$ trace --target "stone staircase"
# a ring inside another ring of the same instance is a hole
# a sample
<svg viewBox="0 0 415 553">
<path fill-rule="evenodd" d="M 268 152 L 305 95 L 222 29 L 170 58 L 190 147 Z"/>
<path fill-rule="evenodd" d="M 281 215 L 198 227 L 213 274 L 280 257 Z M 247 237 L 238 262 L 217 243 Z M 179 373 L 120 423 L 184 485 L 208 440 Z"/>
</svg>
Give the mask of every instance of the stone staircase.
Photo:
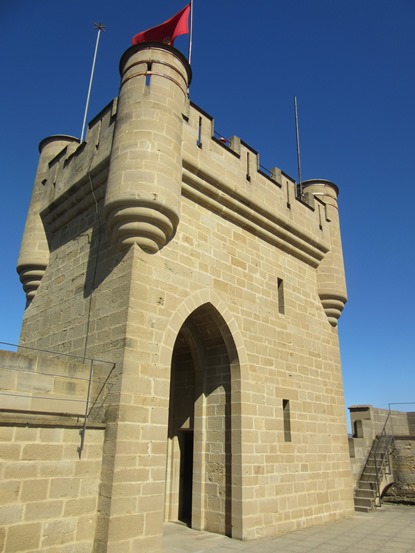
<svg viewBox="0 0 415 553">
<path fill-rule="evenodd" d="M 381 494 L 384 487 L 391 474 L 390 467 L 389 456 L 391 445 L 393 440 L 391 436 L 383 435 L 375 438 L 366 462 L 364 469 L 356 486 L 354 499 L 356 511 L 367 512 L 381 505 Z"/>
</svg>

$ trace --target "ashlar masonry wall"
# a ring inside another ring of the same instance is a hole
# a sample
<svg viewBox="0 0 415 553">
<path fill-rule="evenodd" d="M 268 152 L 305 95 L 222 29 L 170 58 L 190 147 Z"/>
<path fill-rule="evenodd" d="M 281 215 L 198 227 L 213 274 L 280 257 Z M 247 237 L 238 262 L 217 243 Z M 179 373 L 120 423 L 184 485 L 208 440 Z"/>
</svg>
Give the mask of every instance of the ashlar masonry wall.
<svg viewBox="0 0 415 553">
<path fill-rule="evenodd" d="M 4 420 L 3 416 L 0 425 L 0 486 L 1 494 L 0 517 L 0 551 L 11 552 L 15 551 L 28 552 L 40 551 L 51 552 L 91 552 L 95 536 L 97 509 L 104 435 L 103 429 L 88 429 L 83 456 L 79 460 L 78 449 L 80 440 L 78 427 L 72 428 L 57 420 L 42 421 L 41 426 L 33 420 L 28 426 L 26 422 L 20 423 L 16 418 Z"/>
<path fill-rule="evenodd" d="M 27 355 L 3 351 L 0 355 L 1 378 L 0 385 L 0 551 L 7 553 L 44 551 L 50 553 L 91 552 L 96 537 L 97 509 L 101 476 L 105 425 L 98 422 L 87 424 L 83 443 L 81 448 L 81 436 L 84 430 L 83 419 L 78 416 L 85 404 L 83 385 L 77 386 L 76 376 L 82 378 L 83 365 L 51 358 L 47 364 L 43 355 L 39 360 L 34 352 Z"/>
</svg>

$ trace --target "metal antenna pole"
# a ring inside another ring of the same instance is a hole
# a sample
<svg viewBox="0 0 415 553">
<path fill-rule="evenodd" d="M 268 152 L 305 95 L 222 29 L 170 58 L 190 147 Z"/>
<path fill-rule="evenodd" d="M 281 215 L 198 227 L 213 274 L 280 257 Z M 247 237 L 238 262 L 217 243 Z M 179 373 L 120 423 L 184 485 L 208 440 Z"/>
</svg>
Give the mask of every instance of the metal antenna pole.
<svg viewBox="0 0 415 553">
<path fill-rule="evenodd" d="M 191 0 L 190 3 L 190 23 L 189 40 L 189 44 L 188 59 L 189 65 L 191 65 L 192 49 L 193 28 L 193 0 Z"/>
<path fill-rule="evenodd" d="M 302 194 L 302 184 L 301 167 L 300 150 L 299 127 L 298 122 L 298 118 L 297 99 L 295 95 L 294 100 L 295 119 L 296 131 L 297 156 L 298 173 L 298 177 L 299 179 L 297 193 L 300 198 L 301 198 Z"/>
<path fill-rule="evenodd" d="M 84 133 L 85 129 L 88 110 L 91 90 L 92 89 L 92 85 L 94 73 L 97 54 L 100 37 L 101 31 L 105 31 L 105 26 L 99 22 L 94 24 L 96 29 L 98 30 L 93 61 L 90 79 L 87 97 L 85 110 L 82 128 L 80 141 L 82 144 L 84 137 Z"/>
</svg>

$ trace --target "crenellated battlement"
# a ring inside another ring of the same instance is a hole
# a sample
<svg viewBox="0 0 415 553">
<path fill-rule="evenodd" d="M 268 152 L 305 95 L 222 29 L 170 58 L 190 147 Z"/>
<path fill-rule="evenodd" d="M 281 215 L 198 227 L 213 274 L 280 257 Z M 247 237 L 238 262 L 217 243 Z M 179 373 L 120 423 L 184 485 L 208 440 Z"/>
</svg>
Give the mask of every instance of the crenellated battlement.
<svg viewBox="0 0 415 553">
<path fill-rule="evenodd" d="M 296 187 L 293 179 L 275 167 L 268 171 L 261 166 L 258 152 L 241 139 L 235 136 L 225 140 L 218 138 L 215 131 L 213 118 L 192 103 L 189 108 L 184 129 L 183 152 L 183 194 L 190 196 L 196 201 L 202 201 L 203 195 L 212 209 L 218 210 L 238 224 L 280 247 L 316 267 L 328 249 L 328 227 L 322 215 L 323 205 L 320 201 L 307 194 L 304 200 L 299 200 L 296 196 Z"/>
<path fill-rule="evenodd" d="M 72 214 L 68 214 L 68 208 L 78 210 L 89 205 L 93 198 L 88 199 L 91 191 L 90 177 L 94 183 L 97 178 L 102 183 L 104 176 L 108 171 L 109 159 L 111 151 L 117 104 L 117 99 L 113 99 L 89 124 L 85 141 L 81 144 L 77 141 L 67 146 L 49 162 L 47 172 L 43 182 L 44 187 L 41 208 L 42 217 L 48 229 L 57 229 L 53 223 L 61 213 L 59 205 L 65 204 L 66 221 Z"/>
<path fill-rule="evenodd" d="M 188 102 L 183 117 L 182 169 L 183 173 L 182 193 L 198 201 L 209 203 L 210 207 L 224 211 L 226 206 L 230 217 L 259 235 L 316 266 L 328 250 L 327 226 L 322 212 L 324 208 L 322 201 L 307 193 L 301 201 L 296 195 L 296 182 L 277 167 L 268 170 L 260 164 L 259 153 L 236 135 L 226 140 L 216 132 L 213 118 L 192 102 Z M 118 98 L 109 104 L 89 123 L 85 143 L 71 142 L 50 161 L 43 182 L 41 211 L 46 228 L 54 231 L 73 217 L 75 211 L 88 208 L 92 201 L 90 177 L 95 189 L 105 183 L 108 174 L 117 110 Z"/>
<path fill-rule="evenodd" d="M 228 167 L 232 166 L 231 171 L 238 176 L 244 172 L 244 163 L 247 183 L 251 183 L 251 187 L 240 186 L 242 194 L 247 194 L 246 204 L 250 201 L 249 197 L 254 193 L 258 192 L 257 188 L 272 183 L 270 194 L 275 193 L 273 187 L 284 188 L 282 196 L 275 199 L 278 204 L 281 200 L 290 210 L 293 200 L 299 201 L 295 192 L 295 180 L 278 168 L 267 169 L 260 164 L 258 152 L 243 140 L 236 136 L 226 139 L 215 130 L 214 119 L 190 100 L 185 111 L 188 114 L 183 116 L 188 128 L 186 138 L 190 143 L 194 142 L 199 150 L 206 149 L 217 159 L 224 157 L 223 161 Z M 45 190 L 43 194 L 42 209 L 47 207 L 83 179 L 88 171 L 96 174 L 101 166 L 108 164 L 111 150 L 118 98 L 116 98 L 89 122 L 85 140 L 81 145 L 75 137 L 71 144 L 66 146 L 49 162 L 48 172 L 43 182 Z M 311 197 L 306 201 L 300 202 L 312 209 L 314 203 Z M 223 152 L 228 152 L 231 156 L 227 156 Z"/>
</svg>

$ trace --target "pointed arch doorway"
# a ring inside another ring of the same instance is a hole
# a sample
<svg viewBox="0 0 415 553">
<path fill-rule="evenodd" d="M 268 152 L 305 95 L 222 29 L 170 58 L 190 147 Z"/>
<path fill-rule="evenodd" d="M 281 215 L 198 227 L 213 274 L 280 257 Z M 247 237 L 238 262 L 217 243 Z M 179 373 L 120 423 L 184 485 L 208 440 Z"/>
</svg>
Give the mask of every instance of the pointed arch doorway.
<svg viewBox="0 0 415 553">
<path fill-rule="evenodd" d="M 166 486 L 166 521 L 181 521 L 195 529 L 201 529 L 233 537 L 239 537 L 238 529 L 242 523 L 237 521 L 237 499 L 240 495 L 240 466 L 239 415 L 239 364 L 235 345 L 229 329 L 222 317 L 212 304 L 206 303 L 189 315 L 180 329 L 175 342 L 172 359 L 171 370 Z"/>
</svg>

